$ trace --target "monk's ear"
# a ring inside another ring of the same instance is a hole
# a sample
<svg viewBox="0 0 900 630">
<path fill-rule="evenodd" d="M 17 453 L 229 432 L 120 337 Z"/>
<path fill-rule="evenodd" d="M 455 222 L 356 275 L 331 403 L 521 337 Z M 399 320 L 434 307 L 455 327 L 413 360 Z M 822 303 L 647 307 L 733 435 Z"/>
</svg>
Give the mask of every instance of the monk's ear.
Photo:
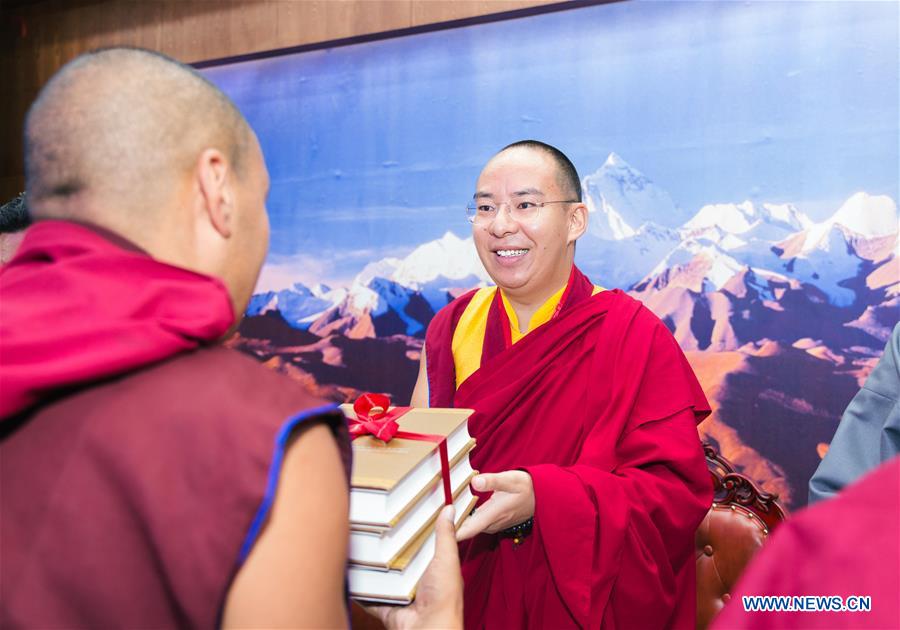
<svg viewBox="0 0 900 630">
<path fill-rule="evenodd" d="M 211 148 L 205 150 L 200 154 L 196 166 L 196 175 L 201 205 L 201 210 L 210 224 L 223 238 L 231 237 L 234 208 L 234 200 L 233 179 L 230 175 L 230 165 L 227 159 L 221 151 Z"/>
<path fill-rule="evenodd" d="M 588 210 L 585 204 L 579 203 L 574 206 L 569 215 L 568 234 L 567 242 L 570 243 L 574 242 L 584 234 L 588 226 Z"/>
</svg>

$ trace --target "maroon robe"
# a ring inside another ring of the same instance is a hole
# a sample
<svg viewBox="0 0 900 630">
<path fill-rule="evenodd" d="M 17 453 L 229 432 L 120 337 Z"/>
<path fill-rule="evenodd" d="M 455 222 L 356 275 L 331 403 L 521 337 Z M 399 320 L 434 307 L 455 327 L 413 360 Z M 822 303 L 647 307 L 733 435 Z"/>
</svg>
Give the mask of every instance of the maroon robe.
<svg viewBox="0 0 900 630">
<path fill-rule="evenodd" d="M 296 384 L 247 357 L 214 344 L 234 322 L 227 290 L 218 280 L 160 263 L 114 236 L 73 223 L 41 222 L 31 228 L 15 259 L 0 271 L 0 530 L 0 628 L 216 627 L 230 583 L 267 517 L 276 488 L 282 454 L 293 431 L 304 422 L 328 422 L 347 451 L 344 418 L 330 406 L 307 395 Z"/>
<path fill-rule="evenodd" d="M 799 512 L 775 531 L 771 539 L 753 560 L 736 586 L 729 603 L 714 620 L 713 627 L 718 630 L 749 629 L 900 629 L 900 456 L 896 456 L 835 496 Z M 744 596 L 791 596 L 840 597 L 847 606 L 850 595 L 871 597 L 871 609 L 866 611 L 799 611 L 779 612 L 744 611 Z"/>
<path fill-rule="evenodd" d="M 695 616 L 694 532 L 711 505 L 711 485 L 695 424 L 709 414 L 709 406 L 684 355 L 665 326 L 641 304 L 617 290 L 591 295 L 592 285 L 577 269 L 560 314 L 507 349 L 501 339 L 499 303 L 490 309 L 481 367 L 454 391 L 455 379 L 450 344 L 454 329 L 472 294 L 466 294 L 440 312 L 430 326 L 426 341 L 430 405 L 475 408 L 469 429 L 477 441 L 471 463 L 483 473 L 523 468 L 532 476 L 536 503 L 533 534 L 517 547 L 511 539 L 484 534 L 461 544 L 465 590 L 466 628 L 639 628 L 693 628 Z"/>
</svg>

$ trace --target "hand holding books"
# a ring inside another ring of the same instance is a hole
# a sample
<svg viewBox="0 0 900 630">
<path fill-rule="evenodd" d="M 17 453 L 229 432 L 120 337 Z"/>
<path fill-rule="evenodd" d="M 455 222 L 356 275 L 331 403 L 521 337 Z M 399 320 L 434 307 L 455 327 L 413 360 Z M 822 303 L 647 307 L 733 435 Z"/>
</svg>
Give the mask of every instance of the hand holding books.
<svg viewBox="0 0 900 630">
<path fill-rule="evenodd" d="M 460 527 L 457 533 L 457 540 L 465 540 L 483 532 L 491 534 L 497 533 L 525 522 L 533 517 L 535 506 L 534 492 L 531 477 L 527 472 L 519 470 L 512 470 L 499 473 L 476 475 L 470 484 L 477 492 L 493 492 L 491 498 L 480 506 Z"/>
<path fill-rule="evenodd" d="M 408 606 L 377 606 L 367 607 L 368 611 L 377 617 L 390 629 L 409 628 L 444 628 L 461 629 L 463 625 L 463 586 L 454 523 L 454 507 L 448 506 L 443 508 L 436 522 L 436 543 L 434 557 L 419 583 L 415 602 Z"/>
</svg>

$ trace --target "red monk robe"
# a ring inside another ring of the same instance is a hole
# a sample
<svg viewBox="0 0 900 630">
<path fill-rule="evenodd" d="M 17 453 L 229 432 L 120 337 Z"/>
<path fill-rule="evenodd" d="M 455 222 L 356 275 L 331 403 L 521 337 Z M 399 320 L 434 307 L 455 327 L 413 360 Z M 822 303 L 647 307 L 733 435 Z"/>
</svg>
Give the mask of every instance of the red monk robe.
<svg viewBox="0 0 900 630">
<path fill-rule="evenodd" d="M 900 457 L 898 455 L 834 497 L 800 512 L 780 527 L 748 568 L 738 584 L 729 604 L 714 621 L 716 630 L 750 629 L 798 629 L 802 628 L 835 629 L 900 629 Z M 840 596 L 844 605 L 850 606 L 849 596 L 869 596 L 872 609 L 865 611 L 744 612 L 742 597 L 755 596 Z"/>
<path fill-rule="evenodd" d="M 335 408 L 311 397 L 287 378 L 216 342 L 235 322 L 229 292 L 220 280 L 159 262 L 121 238 L 102 229 L 61 221 L 41 221 L 30 229 L 14 260 L 0 270 L 0 593 L 0 628 L 217 628 L 232 581 L 268 519 L 287 443 L 301 426 L 321 422 L 333 428 L 350 471 L 344 416 Z"/>
<path fill-rule="evenodd" d="M 461 544 L 465 590 L 466 628 L 554 628 L 579 626 L 593 628 L 693 628 L 695 616 L 694 532 L 710 506 L 713 494 L 696 426 L 711 410 L 685 357 L 664 324 L 638 302 L 618 290 L 592 294 L 592 283 L 575 268 L 560 309 L 552 320 L 509 347 L 500 297 L 495 300 L 488 317 L 481 367 L 456 389 L 451 341 L 455 327 L 475 292 L 466 294 L 438 313 L 427 332 L 426 347 L 430 405 L 475 408 L 469 427 L 478 444 L 471 457 L 474 468 L 486 473 L 522 468 L 532 476 L 536 506 L 533 533 L 518 546 L 510 539 L 484 533 Z"/>
</svg>

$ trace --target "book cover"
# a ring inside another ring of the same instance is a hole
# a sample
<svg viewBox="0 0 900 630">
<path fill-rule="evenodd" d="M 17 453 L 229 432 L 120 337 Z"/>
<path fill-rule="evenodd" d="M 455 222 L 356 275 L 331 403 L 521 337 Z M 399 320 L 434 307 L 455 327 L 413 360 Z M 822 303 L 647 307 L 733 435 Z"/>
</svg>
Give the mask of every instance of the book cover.
<svg viewBox="0 0 900 630">
<path fill-rule="evenodd" d="M 420 464 L 438 450 L 435 442 L 402 438 L 395 438 L 386 443 L 375 437 L 367 435 L 356 438 L 353 442 L 354 462 L 351 481 L 353 487 L 390 492 L 400 483 Z M 467 430 L 467 421 L 473 410 L 466 409 L 414 408 L 397 419 L 401 431 L 447 436 L 448 456 L 452 460 L 471 439 Z M 355 418 L 352 406 L 347 404 L 340 406 L 347 417 Z"/>
<path fill-rule="evenodd" d="M 375 437 L 366 435 L 356 438 L 352 444 L 354 458 L 351 482 L 350 521 L 356 529 L 387 529 L 401 521 L 409 510 L 441 484 L 441 466 L 437 442 L 396 437 L 386 443 Z M 473 410 L 432 408 L 434 409 L 412 409 L 397 419 L 401 431 L 446 436 L 447 446 L 451 469 L 455 467 L 475 444 L 469 435 L 467 421 Z M 353 417 L 352 406 L 345 405 L 341 408 L 348 417 Z"/>
</svg>

